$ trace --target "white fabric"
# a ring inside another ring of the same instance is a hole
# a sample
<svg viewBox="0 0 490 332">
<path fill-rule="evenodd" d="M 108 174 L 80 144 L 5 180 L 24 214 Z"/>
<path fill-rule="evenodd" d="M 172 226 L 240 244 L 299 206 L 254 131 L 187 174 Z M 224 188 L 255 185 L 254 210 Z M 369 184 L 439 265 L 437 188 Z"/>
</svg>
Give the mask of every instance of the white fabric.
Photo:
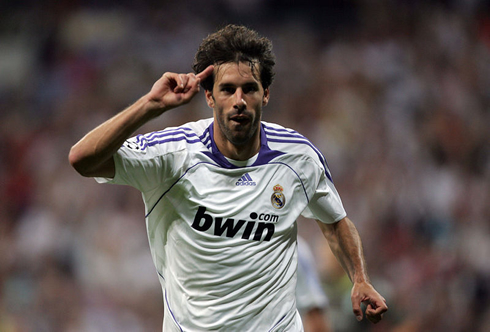
<svg viewBox="0 0 490 332">
<path fill-rule="evenodd" d="M 305 138 L 294 132 L 263 121 L 261 128 L 261 150 L 253 165 L 241 167 L 231 164 L 219 152 L 214 144 L 212 118 L 157 132 L 130 138 L 115 155 L 116 173 L 114 179 L 98 179 L 96 181 L 130 185 L 141 191 L 145 205 L 148 236 L 153 260 L 162 281 L 165 308 L 164 331 L 303 331 L 302 325 L 296 307 L 295 293 L 297 260 L 296 245 L 296 220 L 301 213 L 331 224 L 344 217 L 345 213 L 323 157 Z"/>
</svg>

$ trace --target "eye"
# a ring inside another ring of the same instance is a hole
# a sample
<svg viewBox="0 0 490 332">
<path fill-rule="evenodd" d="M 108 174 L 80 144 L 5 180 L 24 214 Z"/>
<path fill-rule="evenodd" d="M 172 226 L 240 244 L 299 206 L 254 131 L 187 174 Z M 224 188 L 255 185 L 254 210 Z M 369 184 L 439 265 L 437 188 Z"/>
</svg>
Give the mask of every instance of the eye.
<svg viewBox="0 0 490 332">
<path fill-rule="evenodd" d="M 221 92 L 223 92 L 229 94 L 233 94 L 235 92 L 235 88 L 230 86 L 224 86 L 221 88 Z"/>
<path fill-rule="evenodd" d="M 243 88 L 243 92 L 246 94 L 253 93 L 258 91 L 258 87 L 254 85 L 249 85 L 251 86 L 246 86 Z"/>
</svg>

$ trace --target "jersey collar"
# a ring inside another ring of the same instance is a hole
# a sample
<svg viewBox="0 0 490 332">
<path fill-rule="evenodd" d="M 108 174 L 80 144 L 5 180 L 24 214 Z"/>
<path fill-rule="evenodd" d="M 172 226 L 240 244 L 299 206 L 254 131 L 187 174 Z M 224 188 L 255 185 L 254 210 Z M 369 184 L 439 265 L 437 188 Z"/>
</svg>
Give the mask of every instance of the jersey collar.
<svg viewBox="0 0 490 332">
<path fill-rule="evenodd" d="M 285 153 L 269 149 L 267 137 L 261 122 L 260 127 L 260 137 L 261 143 L 260 147 L 259 154 L 256 161 L 250 166 L 244 166 L 247 167 L 251 167 L 263 165 L 268 163 L 275 158 Z M 227 160 L 217 147 L 214 140 L 214 121 L 209 125 L 208 129 L 211 140 L 211 151 L 204 151 L 203 153 L 209 157 L 220 166 L 224 168 L 232 169 L 243 168 L 239 166 L 234 165 Z"/>
</svg>

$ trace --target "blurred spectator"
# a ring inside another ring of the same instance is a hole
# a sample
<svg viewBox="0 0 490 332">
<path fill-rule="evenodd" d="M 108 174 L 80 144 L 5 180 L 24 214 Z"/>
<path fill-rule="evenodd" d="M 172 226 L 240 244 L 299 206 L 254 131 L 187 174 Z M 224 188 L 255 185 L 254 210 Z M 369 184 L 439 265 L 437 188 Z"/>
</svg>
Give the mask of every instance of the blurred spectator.
<svg viewBox="0 0 490 332">
<path fill-rule="evenodd" d="M 314 256 L 305 240 L 299 235 L 297 239 L 298 247 L 297 246 L 298 255 L 297 284 L 296 291 L 296 301 L 297 307 L 302 319 L 305 332 L 331 332 L 330 323 L 327 312 L 328 300 L 323 290 L 319 279 Z"/>
</svg>

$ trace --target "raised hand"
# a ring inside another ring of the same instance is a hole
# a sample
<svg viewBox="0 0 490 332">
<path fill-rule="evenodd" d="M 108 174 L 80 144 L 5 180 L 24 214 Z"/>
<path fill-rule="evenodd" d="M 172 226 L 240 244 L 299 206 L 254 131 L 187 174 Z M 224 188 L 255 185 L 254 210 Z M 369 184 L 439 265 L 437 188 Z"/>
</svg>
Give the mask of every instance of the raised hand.
<svg viewBox="0 0 490 332">
<path fill-rule="evenodd" d="M 128 137 L 144 124 L 167 110 L 189 102 L 199 90 L 200 81 L 208 77 L 214 70 L 213 65 L 198 74 L 187 74 L 165 73 L 153 86 L 150 92 L 124 110 L 91 131 L 70 149 L 69 159 L 72 166 L 83 176 L 100 177 L 114 177 L 115 167 L 113 156 Z"/>
<path fill-rule="evenodd" d="M 164 73 L 160 79 L 155 82 L 151 90 L 147 96 L 149 100 L 155 108 L 160 110 L 163 112 L 187 103 L 194 97 L 199 90 L 200 81 L 208 77 L 213 73 L 214 67 L 211 65 L 200 73 L 196 74 L 191 73 L 181 74 L 170 72 Z"/>
</svg>

